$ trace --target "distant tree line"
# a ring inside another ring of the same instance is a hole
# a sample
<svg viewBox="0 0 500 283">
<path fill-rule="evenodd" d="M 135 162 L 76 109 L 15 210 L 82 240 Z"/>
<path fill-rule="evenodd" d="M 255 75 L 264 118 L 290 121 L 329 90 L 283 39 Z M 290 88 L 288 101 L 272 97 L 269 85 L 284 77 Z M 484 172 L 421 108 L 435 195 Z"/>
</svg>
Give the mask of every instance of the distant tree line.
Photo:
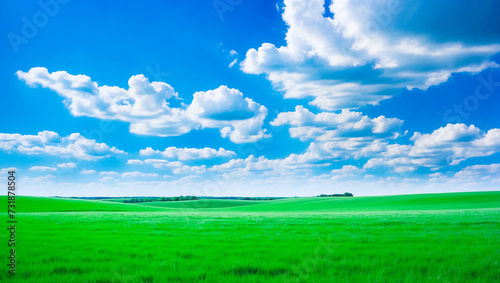
<svg viewBox="0 0 500 283">
<path fill-rule="evenodd" d="M 237 199 L 242 200 L 253 200 L 251 201 L 260 200 L 273 200 L 277 198 L 269 197 L 241 197 Z"/>
<path fill-rule="evenodd" d="M 147 202 L 168 201 L 183 201 L 203 199 L 218 199 L 214 197 L 201 197 L 199 198 L 195 196 L 175 196 L 177 197 L 173 197 L 149 198 L 145 197 L 127 198 L 123 200 L 123 203 L 142 203 Z M 271 197 L 229 197 L 220 199 L 231 199 L 246 200 L 253 201 L 272 200 L 279 199 L 281 198 Z"/>
<path fill-rule="evenodd" d="M 289 197 L 218 197 L 206 196 L 202 196 L 198 198 L 201 199 L 216 199 L 235 200 L 270 200 L 285 199 Z"/>
<path fill-rule="evenodd" d="M 175 197 L 171 197 L 151 198 L 140 198 L 124 199 L 123 202 L 126 203 L 142 203 L 146 202 L 165 201 L 182 201 L 193 200 L 197 200 L 199 199 L 195 196 L 177 196 Z"/>
<path fill-rule="evenodd" d="M 232 196 L 228 197 L 224 197 L 218 196 L 219 197 L 209 196 L 191 196 L 169 197 L 143 196 L 129 197 L 130 196 L 118 197 L 72 197 L 54 196 L 50 197 L 57 198 L 64 198 L 79 199 L 96 200 L 117 201 L 129 203 L 143 202 L 166 201 L 192 200 L 195 198 L 194 200 L 207 199 L 214 199 L 237 200 L 272 200 L 285 199 L 290 197 L 236 197 Z M 173 200 L 178 197 L 180 199 Z M 185 199 L 189 197 L 191 199 Z"/>
<path fill-rule="evenodd" d="M 322 194 L 317 197 L 353 197 L 353 194 L 348 192 L 343 193 L 345 194 L 329 194 L 331 195 L 326 194 Z"/>
</svg>

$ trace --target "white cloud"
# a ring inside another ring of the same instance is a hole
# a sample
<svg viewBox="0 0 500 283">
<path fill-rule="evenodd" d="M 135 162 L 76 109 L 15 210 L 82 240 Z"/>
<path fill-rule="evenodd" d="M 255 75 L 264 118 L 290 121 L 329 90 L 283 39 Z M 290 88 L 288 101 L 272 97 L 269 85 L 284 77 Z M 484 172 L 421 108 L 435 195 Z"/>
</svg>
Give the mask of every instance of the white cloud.
<svg viewBox="0 0 500 283">
<path fill-rule="evenodd" d="M 10 167 L 6 168 L 0 169 L 0 175 L 2 175 L 6 174 L 11 171 L 18 171 L 17 168 L 13 167 Z"/>
<path fill-rule="evenodd" d="M 312 164 L 316 163 L 365 158 L 370 159 L 364 164 L 363 169 L 375 169 L 381 167 L 389 167 L 393 173 L 407 173 L 416 171 L 419 167 L 427 167 L 434 171 L 449 165 L 453 166 L 469 158 L 489 156 L 500 151 L 500 129 L 494 129 L 484 132 L 473 125 L 467 126 L 463 124 L 449 124 L 428 134 L 415 133 L 410 139 L 410 144 L 399 144 L 389 140 L 398 136 L 400 132 L 401 121 L 397 119 L 388 119 L 382 116 L 372 119 L 355 112 L 344 111 L 340 114 L 328 113 L 321 113 L 316 115 L 298 106 L 295 112 L 280 113 L 272 123 L 274 125 L 290 125 L 291 136 L 302 140 L 313 139 L 305 153 L 301 154 L 293 154 L 289 156 L 305 164 Z"/>
<path fill-rule="evenodd" d="M 140 178 L 149 177 L 158 177 L 158 174 L 156 173 L 144 173 L 135 171 L 133 172 L 126 172 L 121 174 L 122 177 L 142 177 Z"/>
<path fill-rule="evenodd" d="M 153 150 L 150 146 L 145 149 L 140 149 L 140 155 L 146 156 L 157 155 L 161 155 L 166 158 L 170 158 L 182 160 L 208 159 L 219 157 L 227 157 L 235 155 L 235 152 L 227 150 L 220 148 L 218 150 L 211 148 L 206 147 L 204 148 L 186 148 L 168 147 L 163 151 L 157 150 Z"/>
<path fill-rule="evenodd" d="M 36 135 L 30 135 L 12 134 L 0 133 L 0 149 L 7 150 L 15 150 L 18 146 L 29 147 L 37 146 L 37 145 L 49 143 L 60 142 L 61 138 L 57 133 L 50 131 L 44 131 L 39 133 Z"/>
<path fill-rule="evenodd" d="M 86 175 L 98 173 L 94 170 L 90 170 L 84 169 L 79 173 L 82 174 Z"/>
<path fill-rule="evenodd" d="M 240 143 L 255 142 L 261 139 L 270 137 L 262 128 L 267 112 L 267 107 L 255 103 L 251 98 L 244 98 L 242 93 L 236 89 L 231 89 L 225 86 L 221 86 L 217 89 L 204 92 L 196 92 L 193 96 L 193 100 L 187 109 L 187 114 L 191 119 L 199 121 L 203 127 L 210 128 L 219 128 L 222 137 L 229 136 L 230 140 L 236 143 Z"/>
<path fill-rule="evenodd" d="M 262 174 L 269 175 L 280 175 L 284 174 L 293 175 L 299 174 L 300 175 L 308 174 L 312 173 L 311 168 L 321 166 L 318 164 L 311 164 L 307 158 L 302 155 L 291 154 L 291 155 L 283 159 L 268 159 L 264 156 L 256 157 L 251 155 L 245 159 L 233 159 L 226 163 L 212 166 L 209 170 L 216 172 L 225 172 L 235 175 Z"/>
<path fill-rule="evenodd" d="M 372 158 L 366 162 L 363 168 L 366 169 L 376 168 L 384 166 L 393 168 L 392 172 L 397 173 L 403 173 L 412 172 L 418 169 L 415 165 L 421 166 L 425 164 L 416 162 L 410 158 L 404 157 L 398 157 L 396 158 Z"/>
<path fill-rule="evenodd" d="M 234 50 L 230 50 L 230 52 L 229 52 L 231 56 L 232 56 L 239 54 Z"/>
<path fill-rule="evenodd" d="M 434 162 L 438 164 L 444 160 L 451 165 L 455 165 L 468 158 L 488 156 L 500 151 L 500 129 L 492 129 L 485 133 L 473 125 L 467 126 L 464 124 L 449 124 L 445 127 L 441 127 L 430 134 L 425 134 L 415 133 L 411 139 L 414 143 L 409 152 L 409 157 L 420 158 L 431 158 Z"/>
<path fill-rule="evenodd" d="M 62 168 L 75 168 L 78 166 L 74 163 L 60 163 L 62 164 L 58 164 L 57 167 Z"/>
<path fill-rule="evenodd" d="M 284 91 L 285 98 L 313 98 L 312 104 L 323 109 L 333 110 L 345 108 L 356 108 L 369 104 L 375 104 L 396 94 L 403 88 L 416 88 L 425 89 L 432 85 L 436 85 L 446 81 L 452 73 L 462 72 L 473 73 L 499 65 L 489 60 L 490 56 L 500 51 L 500 44 L 495 44 L 495 36 L 485 36 L 485 30 L 491 29 L 494 35 L 494 29 L 471 23 L 471 32 L 460 24 L 467 15 L 474 13 L 490 18 L 494 14 L 485 7 L 485 3 L 474 5 L 444 1 L 431 5 L 411 1 L 369 0 L 333 1 L 329 8 L 334 18 L 324 17 L 324 1 L 318 0 L 303 1 L 293 0 L 286 0 L 282 18 L 288 26 L 285 46 L 278 47 L 269 43 L 263 43 L 261 47 L 247 51 L 245 60 L 241 63 L 242 71 L 252 74 L 265 74 L 278 90 Z M 436 24 L 443 21 L 444 14 L 455 23 Z M 450 13 L 450 4 L 454 7 L 454 13 Z M 441 32 L 443 24 L 449 30 Z M 428 21 L 437 23 L 430 28 Z"/>
<path fill-rule="evenodd" d="M 102 182 L 107 182 L 115 180 L 113 177 L 109 176 L 107 176 L 100 178 L 99 181 Z"/>
<path fill-rule="evenodd" d="M 478 181 L 478 180 L 485 179 L 499 178 L 500 174 L 500 164 L 490 164 L 488 165 L 477 165 L 469 166 L 454 174 L 454 178 L 455 177 L 459 179 L 466 179 Z M 500 179 L 497 180 L 500 181 Z"/>
<path fill-rule="evenodd" d="M 58 169 L 56 168 L 45 166 L 34 166 L 29 169 L 29 170 L 34 171 L 55 171 Z"/>
<path fill-rule="evenodd" d="M 9 151 L 11 150 L 26 154 L 45 154 L 54 155 L 62 157 L 74 157 L 86 160 L 95 160 L 108 157 L 117 154 L 125 154 L 125 152 L 114 147 L 110 147 L 103 143 L 98 143 L 94 140 L 90 140 L 77 133 L 64 137 L 59 136 L 56 132 L 44 131 L 34 135 L 8 134 L 4 133 L 0 133 L 0 149 Z"/>
<path fill-rule="evenodd" d="M 114 175 L 118 175 L 120 174 L 114 171 L 102 171 L 98 173 L 100 174 L 98 175 L 104 175 L 109 176 Z"/>
<path fill-rule="evenodd" d="M 252 100 L 244 97 L 240 91 L 223 86 L 216 89 L 204 92 L 196 92 L 192 102 L 187 108 L 183 106 L 179 108 L 171 107 L 169 101 L 178 97 L 171 86 L 163 82 L 151 82 L 142 75 L 133 76 L 128 80 L 129 90 L 114 86 L 100 86 L 89 77 L 84 75 L 72 75 L 62 71 L 49 73 L 47 69 L 42 67 L 31 68 L 28 72 L 17 71 L 17 76 L 31 86 L 40 86 L 51 89 L 63 97 L 66 106 L 74 116 L 84 116 L 102 119 L 118 120 L 130 123 L 130 132 L 135 134 L 165 137 L 182 135 L 195 129 L 204 128 L 219 128 L 223 137 L 227 136 L 235 143 L 255 142 L 260 139 L 268 137 L 262 129 L 263 121 L 267 114 L 267 108 L 256 103 Z M 0 143 L 0 148 L 10 148 L 9 143 Z"/>
<path fill-rule="evenodd" d="M 473 125 L 468 126 L 464 124 L 449 124 L 438 129 L 429 134 L 415 133 L 410 140 L 414 144 L 410 145 L 388 145 L 386 150 L 379 157 L 373 158 L 366 162 L 363 168 L 375 168 L 381 166 L 393 167 L 395 172 L 410 172 L 414 171 L 419 167 L 428 167 L 433 169 L 449 165 L 456 165 L 468 158 L 489 156 L 500 151 L 500 129 L 491 129 L 485 133 Z"/>
<path fill-rule="evenodd" d="M 279 113 L 276 119 L 269 124 L 276 126 L 287 125 L 291 125 L 290 132 L 291 136 L 302 140 L 313 139 L 323 141 L 335 140 L 341 137 L 376 137 L 380 138 L 387 137 L 397 138 L 401 133 L 401 128 L 403 121 L 396 118 L 388 118 L 381 116 L 371 119 L 359 112 L 355 112 L 344 109 L 341 113 L 323 112 L 315 114 L 301 106 L 297 106 L 294 112 L 287 112 Z"/>
<path fill-rule="evenodd" d="M 351 165 L 345 165 L 341 168 L 332 170 L 331 173 L 332 174 L 334 179 L 345 179 L 354 178 L 360 176 L 364 171 L 364 170 L 355 166 Z"/>
<path fill-rule="evenodd" d="M 32 178 L 28 177 L 24 177 L 20 180 L 24 182 L 36 183 L 49 182 L 49 183 L 53 182 L 54 179 L 56 179 L 56 176 L 48 174 L 48 175 Z"/>
<path fill-rule="evenodd" d="M 56 176 L 50 175 L 45 175 L 47 176 L 43 176 L 34 178 L 30 178 L 29 180 L 35 182 L 49 181 L 50 180 L 56 179 Z"/>
<path fill-rule="evenodd" d="M 339 113 L 327 112 L 322 112 L 315 114 L 301 106 L 297 106 L 293 112 L 287 112 L 279 113 L 276 119 L 269 124 L 276 126 L 288 125 L 291 137 L 298 138 L 303 141 L 313 140 L 304 154 L 298 155 L 303 159 L 312 162 L 324 160 L 339 160 L 352 158 L 357 159 L 382 154 L 394 154 L 403 149 L 403 146 L 397 145 L 390 145 L 387 140 L 392 140 L 404 135 L 401 131 L 403 121 L 396 118 L 388 118 L 381 116 L 374 118 L 370 118 L 359 112 L 356 112 L 345 109 Z"/>
<path fill-rule="evenodd" d="M 206 165 L 196 166 L 192 166 L 186 165 L 179 161 L 170 161 L 163 159 L 146 159 L 143 163 L 154 166 L 154 168 L 159 169 L 166 169 L 171 170 L 174 174 L 178 175 L 193 174 L 203 174 L 206 170 Z"/>
<path fill-rule="evenodd" d="M 388 142 L 377 139 L 360 137 L 350 138 L 343 138 L 334 139 L 327 141 L 312 142 L 307 149 L 305 153 L 300 156 L 312 162 L 316 161 L 325 160 L 335 161 L 348 159 L 352 158 L 357 159 L 364 157 L 370 157 L 375 155 L 384 154 L 387 150 L 389 146 Z"/>
<path fill-rule="evenodd" d="M 230 68 L 231 68 L 237 63 L 238 59 L 234 59 L 228 66 Z"/>
<path fill-rule="evenodd" d="M 136 159 L 129 159 L 127 162 L 127 164 L 138 165 L 144 164 L 143 163 L 143 161 Z"/>
<path fill-rule="evenodd" d="M 253 117 L 255 113 L 259 110 L 259 105 L 249 98 L 244 98 L 242 93 L 238 90 L 229 88 L 225 86 L 222 86 L 216 89 L 204 92 L 196 92 L 193 96 L 193 100 L 187 110 L 188 114 L 192 117 L 198 117 L 217 121 L 247 119 Z"/>
</svg>

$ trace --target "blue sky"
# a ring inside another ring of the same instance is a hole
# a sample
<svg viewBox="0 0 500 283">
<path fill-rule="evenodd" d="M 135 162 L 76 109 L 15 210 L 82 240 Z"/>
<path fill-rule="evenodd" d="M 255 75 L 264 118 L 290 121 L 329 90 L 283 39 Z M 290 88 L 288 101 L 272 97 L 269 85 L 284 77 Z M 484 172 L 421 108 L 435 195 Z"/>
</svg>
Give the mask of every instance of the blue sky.
<svg viewBox="0 0 500 283">
<path fill-rule="evenodd" d="M 483 1 L 479 4 L 468 1 L 311 1 L 202 1 L 195 3 L 184 1 L 100 2 L 94 1 L 43 0 L 39 2 L 4 1 L 0 4 L 1 32 L 4 36 L 0 43 L 2 99 L 0 106 L 0 168 L 3 174 L 15 167 L 18 176 L 20 193 L 28 195 L 95 196 L 185 195 L 238 196 L 308 196 L 349 191 L 357 195 L 375 195 L 500 189 L 500 155 L 500 4 L 496 1 Z"/>
</svg>

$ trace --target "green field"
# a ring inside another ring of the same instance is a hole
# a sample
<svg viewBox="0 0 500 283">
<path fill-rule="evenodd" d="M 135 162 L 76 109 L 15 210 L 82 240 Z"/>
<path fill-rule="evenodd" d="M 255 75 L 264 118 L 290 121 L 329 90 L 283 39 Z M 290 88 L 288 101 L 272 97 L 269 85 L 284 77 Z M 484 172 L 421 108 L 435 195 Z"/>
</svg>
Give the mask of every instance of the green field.
<svg viewBox="0 0 500 283">
<path fill-rule="evenodd" d="M 12 279 L 7 273 L 7 233 L 0 233 L 4 248 L 4 271 L 0 273 L 0 282 L 420 282 L 424 281 L 455 282 L 498 282 L 500 266 L 500 192 L 461 193 L 342 198 L 295 198 L 266 201 L 214 200 L 128 204 L 116 202 L 28 197 L 18 197 L 16 201 L 17 220 L 16 275 Z M 0 198 L 6 208 L 6 196 Z"/>
</svg>

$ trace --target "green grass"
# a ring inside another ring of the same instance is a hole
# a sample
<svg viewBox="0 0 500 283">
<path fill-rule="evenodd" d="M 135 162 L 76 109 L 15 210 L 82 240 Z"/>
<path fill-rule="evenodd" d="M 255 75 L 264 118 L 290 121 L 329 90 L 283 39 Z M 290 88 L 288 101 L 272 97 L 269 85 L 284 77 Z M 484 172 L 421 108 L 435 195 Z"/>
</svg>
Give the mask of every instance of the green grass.
<svg viewBox="0 0 500 283">
<path fill-rule="evenodd" d="M 368 197 L 351 197 L 297 198 L 277 200 L 258 206 L 245 207 L 237 210 L 253 212 L 259 211 L 280 212 L 328 212 L 383 211 L 418 210 L 437 210 L 487 208 L 496 208 L 500 207 L 500 192 L 480 192 L 478 193 L 465 193 L 431 194 L 404 195 L 390 196 Z"/>
<path fill-rule="evenodd" d="M 96 201 L 19 197 L 17 205 L 22 213 L 18 213 L 17 282 L 316 282 L 498 282 L 500 258 L 500 192 L 469 193 L 376 197 L 287 199 L 263 202 L 247 201 L 249 205 L 239 205 L 240 201 L 208 200 L 207 206 L 195 205 L 191 207 L 154 207 L 149 202 L 143 205 L 114 203 Z M 0 282 L 8 282 L 7 271 L 0 273 Z M 7 234 L 2 232 L 0 241 L 7 242 Z M 180 205 L 189 201 L 175 203 Z"/>
<path fill-rule="evenodd" d="M 174 208 L 195 209 L 204 209 L 219 208 L 234 207 L 249 206 L 259 204 L 266 204 L 270 201 L 258 201 L 236 200 L 232 200 L 210 199 L 202 199 L 204 200 L 184 201 L 156 202 L 135 203 L 136 205 L 140 205 L 160 207 Z"/>
<path fill-rule="evenodd" d="M 58 212 L 81 211 L 164 211 L 165 209 L 156 207 L 142 206 L 132 206 L 122 203 L 87 200 L 60 198 L 30 197 L 20 197 L 16 198 L 17 206 L 16 212 Z M 6 203 L 6 196 L 1 196 L 3 203 Z"/>
</svg>

